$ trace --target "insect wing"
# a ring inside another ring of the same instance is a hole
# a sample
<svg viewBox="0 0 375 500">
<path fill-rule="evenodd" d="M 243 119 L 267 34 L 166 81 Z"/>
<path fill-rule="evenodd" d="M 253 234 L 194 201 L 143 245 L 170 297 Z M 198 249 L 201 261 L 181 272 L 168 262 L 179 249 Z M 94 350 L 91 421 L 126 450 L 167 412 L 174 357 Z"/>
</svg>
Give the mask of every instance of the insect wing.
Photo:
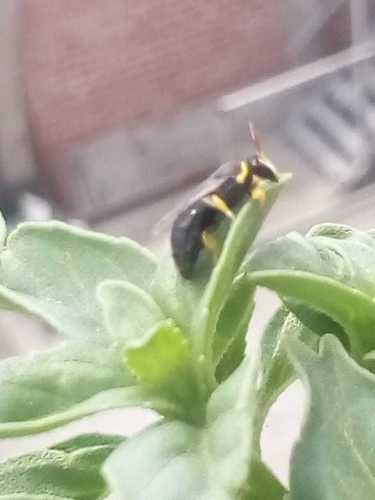
<svg viewBox="0 0 375 500">
<path fill-rule="evenodd" d="M 171 227 L 178 214 L 182 212 L 187 206 L 202 198 L 217 189 L 225 179 L 235 174 L 238 169 L 238 163 L 231 161 L 223 164 L 208 177 L 204 180 L 184 198 L 184 200 L 164 215 L 154 226 L 152 232 L 155 237 L 166 231 Z"/>
<path fill-rule="evenodd" d="M 211 180 L 216 179 L 220 179 L 222 180 L 237 174 L 239 170 L 239 162 L 231 161 L 230 161 L 223 164 L 208 177 L 202 184 Z"/>
<path fill-rule="evenodd" d="M 189 204 L 193 203 L 199 199 L 216 190 L 221 184 L 224 180 L 236 174 L 240 170 L 237 162 L 231 161 L 223 164 L 197 186 L 192 192 L 186 203 L 181 207 L 180 206 L 180 211 L 184 208 Z"/>
</svg>

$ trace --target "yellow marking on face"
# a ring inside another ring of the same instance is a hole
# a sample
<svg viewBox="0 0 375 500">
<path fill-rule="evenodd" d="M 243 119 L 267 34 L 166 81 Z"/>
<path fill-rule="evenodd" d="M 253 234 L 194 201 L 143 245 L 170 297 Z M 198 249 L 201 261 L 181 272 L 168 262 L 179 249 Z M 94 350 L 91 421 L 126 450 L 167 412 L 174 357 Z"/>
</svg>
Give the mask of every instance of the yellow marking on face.
<svg viewBox="0 0 375 500">
<path fill-rule="evenodd" d="M 252 199 L 255 200 L 259 201 L 262 206 L 265 204 L 266 200 L 266 191 L 262 188 L 260 187 L 256 187 L 252 189 L 250 194 L 251 194 Z"/>
<path fill-rule="evenodd" d="M 235 218 L 235 214 L 233 212 L 222 198 L 216 194 L 212 194 L 210 197 L 211 204 L 219 211 L 223 213 L 227 218 L 233 219 Z"/>
<path fill-rule="evenodd" d="M 210 252 L 216 262 L 220 255 L 220 246 L 218 242 L 212 234 L 211 234 L 207 231 L 203 231 L 201 235 L 201 239 L 204 246 L 206 250 Z"/>
<path fill-rule="evenodd" d="M 240 173 L 236 176 L 236 182 L 242 184 L 244 184 L 249 175 L 249 166 L 247 161 L 241 161 L 240 167 L 241 169 Z"/>
</svg>

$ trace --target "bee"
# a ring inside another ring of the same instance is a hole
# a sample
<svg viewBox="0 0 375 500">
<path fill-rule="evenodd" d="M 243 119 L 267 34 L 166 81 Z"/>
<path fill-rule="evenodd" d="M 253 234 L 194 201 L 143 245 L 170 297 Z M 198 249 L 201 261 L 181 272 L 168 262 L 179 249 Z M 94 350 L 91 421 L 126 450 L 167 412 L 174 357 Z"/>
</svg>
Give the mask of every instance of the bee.
<svg viewBox="0 0 375 500">
<path fill-rule="evenodd" d="M 222 166 L 209 179 L 216 182 L 214 188 L 212 183 L 205 193 L 201 194 L 176 216 L 171 231 L 171 243 L 172 253 L 177 269 L 185 279 L 192 279 L 195 266 L 201 251 L 205 249 L 216 254 L 217 244 L 211 230 L 215 228 L 221 221 L 227 219 L 231 221 L 235 219 L 235 209 L 249 196 L 260 201 L 261 203 L 265 201 L 265 192 L 260 186 L 260 180 L 278 181 L 278 176 L 275 168 L 263 152 L 251 124 L 249 125 L 250 136 L 255 145 L 255 155 L 239 162 L 230 162 Z"/>
</svg>

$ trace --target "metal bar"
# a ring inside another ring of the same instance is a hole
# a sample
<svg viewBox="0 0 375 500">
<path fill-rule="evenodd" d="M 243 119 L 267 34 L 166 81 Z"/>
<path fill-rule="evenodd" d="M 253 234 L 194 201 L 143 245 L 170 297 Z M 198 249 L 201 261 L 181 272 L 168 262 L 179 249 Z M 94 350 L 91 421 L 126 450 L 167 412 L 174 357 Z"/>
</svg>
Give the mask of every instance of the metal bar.
<svg viewBox="0 0 375 500">
<path fill-rule="evenodd" d="M 217 105 L 220 110 L 225 112 L 234 110 L 273 95 L 290 89 L 323 76 L 333 73 L 351 64 L 360 62 L 375 56 L 375 39 L 373 36 L 370 40 L 340 52 L 334 55 L 325 57 L 313 62 L 285 72 L 235 92 L 222 97 L 217 101 Z"/>
</svg>

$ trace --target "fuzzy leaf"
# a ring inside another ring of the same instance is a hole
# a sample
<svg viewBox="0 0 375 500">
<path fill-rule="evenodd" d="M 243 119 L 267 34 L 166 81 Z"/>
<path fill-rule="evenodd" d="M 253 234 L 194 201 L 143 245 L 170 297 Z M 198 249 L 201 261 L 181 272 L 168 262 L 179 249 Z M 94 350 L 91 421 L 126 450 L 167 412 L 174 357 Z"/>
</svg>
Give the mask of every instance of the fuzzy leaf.
<svg viewBox="0 0 375 500">
<path fill-rule="evenodd" d="M 81 436 L 46 450 L 33 453 L 9 460 L 0 464 L 0 500 L 7 500 L 29 499 L 42 500 L 57 499 L 72 500 L 90 500 L 101 499 L 109 493 L 104 480 L 100 472 L 101 466 L 106 459 L 124 439 L 118 436 L 103 436 L 96 434 Z"/>
<path fill-rule="evenodd" d="M 165 318 L 159 307 L 148 293 L 130 283 L 118 281 L 105 281 L 99 286 L 98 293 L 99 299 L 102 304 L 104 312 L 105 323 L 112 337 L 117 338 L 121 338 L 126 341 L 138 339 L 144 336 L 147 331 Z"/>
<path fill-rule="evenodd" d="M 321 313 L 342 326 L 349 338 L 352 351 L 359 359 L 365 353 L 375 347 L 375 336 L 373 332 L 373 326 L 375 319 L 375 303 L 373 299 L 375 295 L 375 240 L 372 234 L 360 231 L 344 226 L 325 224 L 312 229 L 306 237 L 293 233 L 266 244 L 251 255 L 244 268 L 251 276 L 252 282 L 273 289 L 288 303 L 291 298 L 298 303 Z M 329 333 L 321 330 L 320 334 Z M 322 326 L 327 323 L 322 320 Z"/>
<path fill-rule="evenodd" d="M 375 376 L 355 363 L 348 355 L 338 340 L 334 336 L 328 335 L 321 339 L 319 355 L 298 341 L 290 342 L 289 349 L 291 358 L 305 385 L 309 396 L 308 410 L 301 437 L 294 450 L 291 463 L 290 500 L 330 500 L 334 499 L 347 500 L 357 499 L 368 500 L 375 498 L 375 457 L 374 452 L 375 428 L 370 421 L 375 411 Z"/>
<path fill-rule="evenodd" d="M 166 257 L 160 260 L 151 288 L 152 295 L 166 316 L 173 319 L 176 323 L 178 327 L 188 335 L 190 334 L 192 319 L 196 313 L 196 309 L 198 305 L 207 281 L 207 275 L 198 275 L 196 279 L 192 280 L 187 280 L 181 277 L 174 263 L 170 257 Z"/>
<path fill-rule="evenodd" d="M 283 391 L 295 378 L 295 371 L 292 365 L 289 361 L 286 348 L 290 339 L 300 339 L 308 345 L 316 346 L 317 342 L 317 335 L 309 329 L 284 307 L 280 307 L 275 313 L 268 324 L 263 334 L 261 342 L 261 382 L 258 393 L 258 408 L 257 415 L 259 437 L 266 416 L 270 408 L 277 398 Z"/>
<path fill-rule="evenodd" d="M 213 352 L 214 362 L 216 366 L 216 378 L 219 383 L 226 379 L 240 364 L 244 358 L 246 345 L 246 336 L 248 329 L 250 320 L 254 307 L 254 288 L 248 281 L 246 275 L 236 279 L 231 288 L 229 297 L 220 314 L 216 330 L 213 346 Z"/>
<path fill-rule="evenodd" d="M 204 426 L 194 426 L 178 421 L 168 422 L 159 424 L 142 432 L 117 449 L 105 463 L 104 472 L 115 495 L 120 500 L 145 500 L 154 499 L 173 500 L 200 499 L 234 500 L 240 492 L 248 477 L 252 443 L 252 415 L 255 387 L 255 364 L 249 366 L 246 362 L 225 382 L 214 392 L 208 404 L 207 419 Z"/>
<path fill-rule="evenodd" d="M 31 313 L 44 320 L 61 332 L 71 337 L 90 338 L 97 338 L 106 334 L 96 299 L 96 289 L 98 284 L 105 279 L 121 279 L 147 290 L 156 267 L 156 260 L 151 253 L 130 240 L 123 238 L 115 238 L 72 227 L 59 222 L 24 223 L 8 237 L 6 246 L 0 255 L 1 260 L 0 281 L 0 301 L 4 307 Z"/>
<path fill-rule="evenodd" d="M 247 485 L 247 488 L 240 500 L 283 500 L 286 490 L 266 465 L 259 460 L 253 458 L 251 465 L 252 476 L 253 480 Z"/>
<path fill-rule="evenodd" d="M 125 437 L 121 435 L 92 433 L 88 433 L 86 434 L 82 434 L 53 445 L 49 448 L 57 450 L 62 450 L 66 452 L 70 452 L 84 449 L 92 447 L 108 447 L 115 448 L 125 440 Z"/>
<path fill-rule="evenodd" d="M 139 406 L 142 402 L 142 396 L 134 384 L 134 379 L 128 374 L 122 359 L 122 352 L 116 344 L 107 347 L 87 342 L 69 342 L 52 350 L 33 354 L 27 357 L 15 357 L 0 361 L 0 437 L 7 437 L 31 434 L 54 428 L 81 417 L 104 410 L 125 406 Z"/>
<path fill-rule="evenodd" d="M 149 394 L 162 395 L 177 403 L 185 409 L 185 419 L 190 413 L 194 414 L 197 396 L 190 345 L 187 339 L 171 320 L 162 322 L 156 326 L 143 338 L 128 344 L 126 351 L 126 364 L 141 385 Z"/>
</svg>

